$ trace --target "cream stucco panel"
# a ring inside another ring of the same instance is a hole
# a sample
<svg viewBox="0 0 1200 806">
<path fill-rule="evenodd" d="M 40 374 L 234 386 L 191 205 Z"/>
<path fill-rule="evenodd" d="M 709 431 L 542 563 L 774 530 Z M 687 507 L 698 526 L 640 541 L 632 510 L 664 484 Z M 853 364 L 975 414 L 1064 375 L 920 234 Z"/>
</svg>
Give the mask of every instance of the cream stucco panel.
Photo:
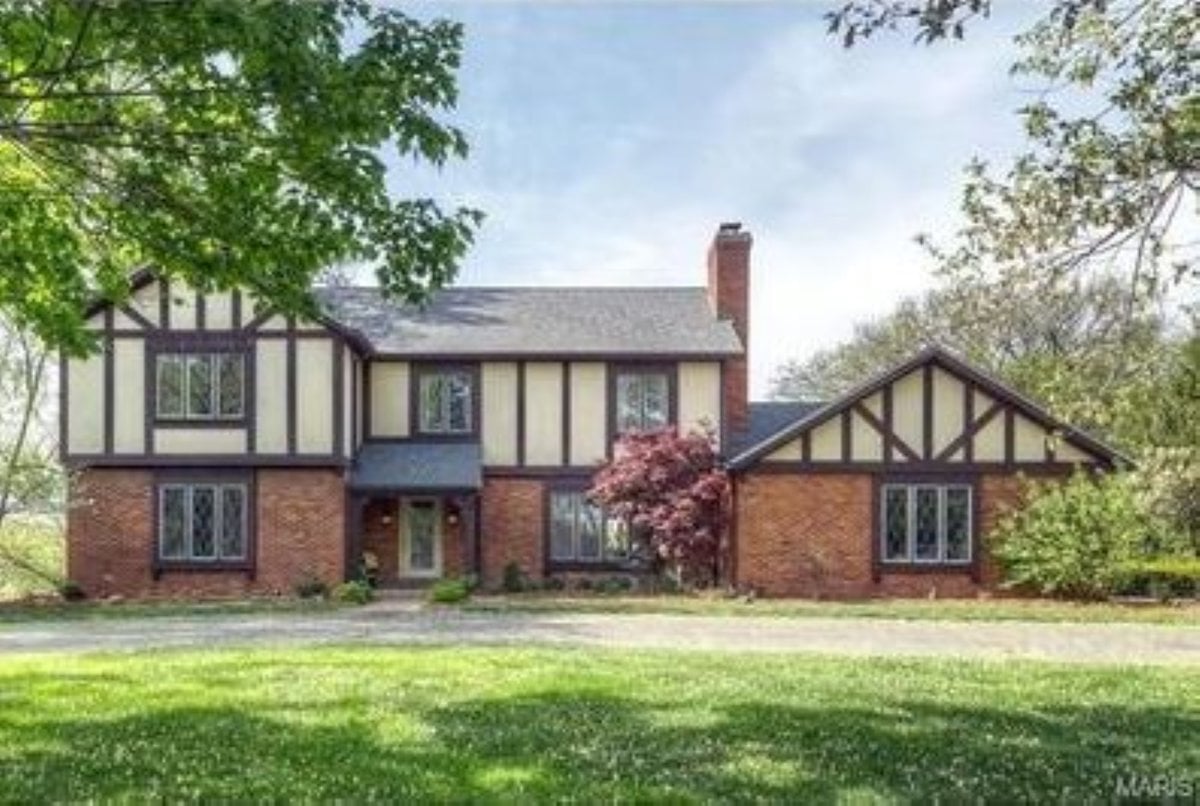
<svg viewBox="0 0 1200 806">
<path fill-rule="evenodd" d="M 879 432 L 858 413 L 852 411 L 851 415 L 852 435 L 852 457 L 854 461 L 876 462 L 883 460 L 883 440 Z"/>
<path fill-rule="evenodd" d="M 939 454 L 955 439 L 961 435 L 964 429 L 963 416 L 964 385 L 959 379 L 939 368 L 934 366 L 933 371 L 933 451 L 935 456 Z"/>
<path fill-rule="evenodd" d="M 562 404 L 563 400 L 562 389 L 563 379 L 562 364 L 555 362 L 531 362 L 526 365 L 525 380 L 526 384 L 525 429 L 526 438 L 525 459 L 527 465 L 557 465 L 562 463 Z"/>
<path fill-rule="evenodd" d="M 369 366 L 370 384 L 370 437 L 405 437 L 409 435 L 410 368 L 408 362 L 374 362 Z"/>
<path fill-rule="evenodd" d="M 802 447 L 800 439 L 795 439 L 783 445 L 765 456 L 763 461 L 768 462 L 783 462 L 800 461 L 802 458 Z"/>
<path fill-rule="evenodd" d="M 481 366 L 482 432 L 482 446 L 484 463 L 488 465 L 515 465 L 517 461 L 517 365 L 512 362 L 486 362 Z"/>
<path fill-rule="evenodd" d="M 139 338 L 120 338 L 113 341 L 114 379 L 114 428 L 113 449 L 115 453 L 134 454 L 143 453 L 145 448 L 145 358 L 144 341 Z"/>
<path fill-rule="evenodd" d="M 195 293 L 189 288 L 183 287 L 178 283 L 169 285 L 170 329 L 175 330 L 192 330 L 196 328 L 196 316 Z"/>
<path fill-rule="evenodd" d="M 95 354 L 86 359 L 69 359 L 67 363 L 67 379 L 69 399 L 69 409 L 67 414 L 68 444 L 70 453 L 100 453 L 104 447 L 105 402 L 104 395 L 104 360 L 102 354 Z"/>
<path fill-rule="evenodd" d="M 1014 460 L 1019 461 L 1035 461 L 1040 462 L 1046 460 L 1046 431 L 1040 426 L 1022 415 L 1017 415 L 1014 419 Z"/>
<path fill-rule="evenodd" d="M 115 329 L 120 330 L 142 330 L 144 326 L 119 308 L 114 308 L 113 313 L 113 324 Z"/>
<path fill-rule="evenodd" d="M 256 385 L 255 389 L 256 451 L 265 454 L 285 453 L 287 449 L 287 376 L 286 343 L 281 339 L 262 339 L 256 343 Z"/>
<path fill-rule="evenodd" d="M 155 325 L 160 325 L 160 298 L 159 283 L 155 281 L 133 292 L 128 304 L 141 315 Z"/>
<path fill-rule="evenodd" d="M 159 428 L 154 430 L 154 444 L 155 452 L 162 454 L 231 455 L 245 454 L 247 447 L 246 429 L 236 428 L 225 429 L 211 428 Z"/>
<path fill-rule="evenodd" d="M 995 462 L 1004 461 L 1005 457 L 1004 438 L 1004 415 L 1000 414 L 995 417 L 979 432 L 975 436 L 973 456 L 975 462 Z"/>
<path fill-rule="evenodd" d="M 893 431 L 911 448 L 919 455 L 924 443 L 924 417 L 923 372 L 919 368 L 893 383 Z"/>
<path fill-rule="evenodd" d="M 570 432 L 570 464 L 577 466 L 592 465 L 605 460 L 607 451 L 607 384 L 606 365 L 599 362 L 573 363 L 571 370 L 570 412 L 571 416 Z"/>
<path fill-rule="evenodd" d="M 210 330 L 230 330 L 233 326 L 232 294 L 228 292 L 218 292 L 205 296 L 205 329 Z"/>
<path fill-rule="evenodd" d="M 876 392 L 863 400 L 862 405 L 877 418 L 881 421 L 884 419 L 883 415 L 882 392 Z"/>
<path fill-rule="evenodd" d="M 333 342 L 328 339 L 305 338 L 296 341 L 296 411 L 297 415 L 296 440 L 298 453 L 328 454 L 333 452 L 333 393 L 336 388 L 333 377 Z"/>
<path fill-rule="evenodd" d="M 810 456 L 813 461 L 840 461 L 842 457 L 842 425 L 840 416 L 836 416 L 810 431 Z"/>
<path fill-rule="evenodd" d="M 1096 461 L 1095 457 L 1088 453 L 1083 451 L 1062 439 L 1058 439 L 1055 449 L 1055 457 L 1057 461 L 1074 464 L 1089 463 Z"/>
<path fill-rule="evenodd" d="M 711 429 L 719 442 L 720 436 L 721 402 L 721 385 L 720 364 L 716 362 L 680 362 L 678 366 L 678 424 L 683 431 Z"/>
</svg>

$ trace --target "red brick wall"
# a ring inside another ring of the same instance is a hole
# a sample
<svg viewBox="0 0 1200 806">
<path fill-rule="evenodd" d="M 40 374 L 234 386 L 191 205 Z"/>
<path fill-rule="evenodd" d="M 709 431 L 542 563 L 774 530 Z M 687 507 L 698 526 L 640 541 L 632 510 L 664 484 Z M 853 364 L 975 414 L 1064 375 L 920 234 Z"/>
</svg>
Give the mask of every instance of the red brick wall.
<svg viewBox="0 0 1200 806">
<path fill-rule="evenodd" d="M 384 583 L 393 583 L 401 579 L 399 504 L 400 498 L 394 497 L 371 498 L 366 504 L 363 516 L 363 550 L 374 553 L 379 563 L 380 580 Z M 464 530 L 468 513 L 459 510 L 456 523 L 450 524 L 446 516 L 451 507 L 463 508 L 470 504 L 444 499 L 442 503 L 442 575 L 446 577 L 457 577 L 469 572 L 468 547 L 463 544 Z"/>
<path fill-rule="evenodd" d="M 709 249 L 707 285 L 710 305 L 718 317 L 729 320 L 746 350 L 742 356 L 724 361 L 724 377 L 723 398 L 725 418 L 730 431 L 744 431 L 748 417 L 748 386 L 749 318 L 750 252 L 752 243 L 751 234 L 734 229 L 727 231 L 722 225 Z"/>
<path fill-rule="evenodd" d="M 80 584 L 89 596 L 164 597 L 207 597 L 291 593 L 295 584 L 307 576 L 315 576 L 332 585 L 344 579 L 344 489 L 341 472 L 330 469 L 266 469 L 255 471 L 257 535 L 257 562 L 254 577 L 243 571 L 164 571 L 156 581 L 151 569 L 156 537 L 153 533 L 154 473 L 145 470 L 91 469 L 80 472 L 73 485 L 68 521 L 68 577 Z"/>
<path fill-rule="evenodd" d="M 1019 502 L 1020 480 L 1014 475 L 984 475 L 976 486 L 980 517 L 980 584 L 975 582 L 968 571 L 924 573 L 885 572 L 877 582 L 873 577 L 872 556 L 874 536 L 874 477 L 869 474 L 789 474 L 750 472 L 736 478 L 736 513 L 735 572 L 737 584 L 751 586 L 767 595 L 860 598 L 874 596 L 921 596 L 968 597 L 995 586 L 999 575 L 986 549 L 987 535 L 1004 509 Z"/>
<path fill-rule="evenodd" d="M 485 586 L 495 586 L 501 583 L 505 566 L 510 562 L 517 562 L 528 576 L 536 579 L 542 577 L 544 548 L 543 537 L 543 512 L 544 502 L 543 483 L 535 479 L 486 479 L 484 486 L 482 504 L 482 527 L 483 579 Z"/>
</svg>

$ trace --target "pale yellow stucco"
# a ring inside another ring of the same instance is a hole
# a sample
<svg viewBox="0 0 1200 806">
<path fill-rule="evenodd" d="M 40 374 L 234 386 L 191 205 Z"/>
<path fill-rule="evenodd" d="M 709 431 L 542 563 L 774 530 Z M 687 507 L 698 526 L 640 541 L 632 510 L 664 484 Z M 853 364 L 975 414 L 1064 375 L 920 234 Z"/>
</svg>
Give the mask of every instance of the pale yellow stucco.
<svg viewBox="0 0 1200 806">
<path fill-rule="evenodd" d="M 221 455 L 244 454 L 247 449 L 246 429 L 238 428 L 221 429 L 213 428 L 155 428 L 153 437 L 155 452 L 166 455 L 173 454 Z"/>
<path fill-rule="evenodd" d="M 813 461 L 840 461 L 842 457 L 842 425 L 840 416 L 835 416 L 830 420 L 818 426 L 810 432 L 810 456 Z"/>
<path fill-rule="evenodd" d="M 482 405 L 481 418 L 483 458 L 486 465 L 512 466 L 517 463 L 517 364 L 513 362 L 484 362 L 481 368 L 481 399 Z"/>
<path fill-rule="evenodd" d="M 232 303 L 232 293 L 223 291 L 205 295 L 205 326 L 207 330 L 229 330 L 233 326 Z"/>
<path fill-rule="evenodd" d="M 678 424 L 683 431 L 711 429 L 718 440 L 720 439 L 721 400 L 721 379 L 719 362 L 679 362 L 678 367 Z"/>
<path fill-rule="evenodd" d="M 607 451 L 607 369 L 605 364 L 598 362 L 574 362 L 571 367 L 570 416 L 570 464 L 577 466 L 589 466 L 605 460 Z"/>
<path fill-rule="evenodd" d="M 95 354 L 85 359 L 69 359 L 67 363 L 67 379 L 69 400 L 67 428 L 70 453 L 98 453 L 103 451 L 104 445 L 105 402 L 104 397 L 104 360 L 102 355 Z"/>
<path fill-rule="evenodd" d="M 562 463 L 563 367 L 560 362 L 530 362 L 526 364 L 525 381 L 525 460 L 527 465 L 558 465 Z"/>
<path fill-rule="evenodd" d="M 383 361 L 370 364 L 370 437 L 404 437 L 409 435 L 410 368 L 408 362 Z"/>
<path fill-rule="evenodd" d="M 145 358 L 144 341 L 140 338 L 115 338 L 113 347 L 114 373 L 114 388 L 113 449 L 115 453 L 130 454 L 142 454 L 145 448 Z"/>
<path fill-rule="evenodd" d="M 170 326 L 172 330 L 196 330 L 196 316 L 195 293 L 190 289 L 177 282 L 169 285 Z"/>
<path fill-rule="evenodd" d="M 129 301 L 129 306 L 135 310 L 154 325 L 160 325 L 160 295 L 159 284 L 156 280 L 133 292 Z"/>
<path fill-rule="evenodd" d="M 893 416 L 893 427 L 897 436 L 920 455 L 924 442 L 924 417 L 923 372 L 920 368 L 897 380 L 892 386 Z"/>
<path fill-rule="evenodd" d="M 1039 462 L 1046 460 L 1046 442 L 1047 434 L 1043 427 L 1023 416 L 1017 414 L 1014 419 L 1014 457 L 1016 461 L 1034 461 Z"/>
<path fill-rule="evenodd" d="M 256 345 L 256 378 L 255 397 L 256 451 L 265 454 L 285 453 L 287 449 L 287 376 L 286 343 L 281 339 L 260 339 Z"/>
<path fill-rule="evenodd" d="M 296 341 L 296 445 L 298 453 L 311 454 L 328 454 L 333 452 L 333 398 L 335 387 L 333 372 L 333 341 L 325 338 L 305 338 Z"/>
<path fill-rule="evenodd" d="M 851 443 L 853 460 L 871 462 L 881 461 L 883 457 L 883 441 L 880 433 L 858 413 L 854 412 L 852 416 L 852 439 Z"/>
<path fill-rule="evenodd" d="M 963 419 L 964 409 L 964 384 L 956 377 L 935 366 L 933 370 L 933 456 L 937 456 L 956 438 L 962 434 L 964 427 Z"/>
</svg>

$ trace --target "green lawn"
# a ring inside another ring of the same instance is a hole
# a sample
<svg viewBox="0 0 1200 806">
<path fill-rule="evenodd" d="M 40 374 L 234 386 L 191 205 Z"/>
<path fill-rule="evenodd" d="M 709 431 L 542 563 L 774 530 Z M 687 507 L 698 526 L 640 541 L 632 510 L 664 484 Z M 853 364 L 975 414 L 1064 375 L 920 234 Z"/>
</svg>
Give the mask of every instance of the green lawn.
<svg viewBox="0 0 1200 806">
<path fill-rule="evenodd" d="M 1110 800 L 1119 775 L 1200 777 L 1200 677 L 1198 670 L 823 658 L 817 657 L 586 650 L 309 648 L 284 650 L 146 653 L 118 656 L 10 658 L 0 664 L 0 801 L 315 800 L 370 801 L 795 801 L 914 802 Z"/>
<path fill-rule="evenodd" d="M 949 599 L 885 599 L 843 602 L 788 599 L 763 599 L 747 602 L 740 599 L 714 598 L 681 595 L 633 596 L 538 594 L 475 597 L 464 608 L 484 612 L 612 613 L 647 613 L 720 616 L 815 617 L 851 617 L 967 621 L 1101 622 L 1125 622 L 1171 624 L 1200 627 L 1200 607 L 1196 603 L 1168 605 L 1144 604 L 1082 603 L 1048 600 L 992 599 L 959 600 Z"/>
</svg>

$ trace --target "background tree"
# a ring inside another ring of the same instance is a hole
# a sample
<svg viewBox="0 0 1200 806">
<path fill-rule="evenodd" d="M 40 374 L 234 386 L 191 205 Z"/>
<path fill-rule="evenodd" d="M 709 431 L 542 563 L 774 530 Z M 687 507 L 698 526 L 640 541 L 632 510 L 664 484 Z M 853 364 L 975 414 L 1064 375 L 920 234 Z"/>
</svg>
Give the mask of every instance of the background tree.
<svg viewBox="0 0 1200 806">
<path fill-rule="evenodd" d="M 24 574 L 55 584 L 60 581 L 54 567 L 44 567 L 36 561 L 46 552 L 31 549 L 26 535 L 7 528 L 13 515 L 43 515 L 61 510 L 64 487 L 62 470 L 57 461 L 53 408 L 47 405 L 52 393 L 49 350 L 34 337 L 5 318 L 0 316 L 0 567 L 9 566 Z M 41 543 L 44 536 L 39 533 L 32 536 Z M 54 535 L 53 530 L 47 530 L 47 536 Z"/>
<path fill-rule="evenodd" d="M 84 303 L 95 291 L 114 301 L 125 296 L 130 268 L 148 263 L 203 290 L 242 286 L 290 313 L 310 312 L 309 284 L 323 267 L 351 260 L 373 264 L 385 292 L 413 300 L 452 278 L 480 217 L 474 210 L 444 211 L 430 199 L 394 199 L 385 186 L 384 150 L 437 164 L 467 154 L 464 134 L 438 117 L 454 106 L 462 33 L 459 25 L 441 20 L 422 24 L 397 10 L 354 0 L 212 0 L 120 2 L 109 0 L 15 0 L 0 8 L 0 266 L 0 309 L 51 346 L 81 353 L 92 345 L 80 319 Z"/>
<path fill-rule="evenodd" d="M 679 581 L 705 585 L 717 582 L 725 553 L 730 501 L 730 488 L 727 475 L 720 465 L 711 433 L 693 432 L 681 435 L 674 426 L 663 429 L 622 435 L 615 447 L 613 459 L 595 474 L 589 496 L 613 515 L 630 520 L 634 536 L 644 535 L 653 556 L 676 571 Z"/>
<path fill-rule="evenodd" d="M 962 205 L 965 223 L 952 242 L 942 247 L 923 239 L 943 271 L 954 279 L 1012 271 L 1054 276 L 1112 266 L 1122 271 L 1136 294 L 1154 292 L 1169 281 L 1183 281 L 1193 295 L 1197 276 L 1196 205 L 1200 176 L 1200 6 L 1189 0 L 1052 0 L 1042 18 L 1017 39 L 1019 53 L 1012 72 L 1038 83 L 1039 97 L 1020 110 L 1029 147 L 998 175 L 981 159 L 968 166 Z M 882 30 L 910 28 L 918 41 L 928 43 L 963 35 L 967 26 L 989 14 L 989 0 L 850 0 L 828 15 L 831 30 L 849 47 Z"/>
</svg>

